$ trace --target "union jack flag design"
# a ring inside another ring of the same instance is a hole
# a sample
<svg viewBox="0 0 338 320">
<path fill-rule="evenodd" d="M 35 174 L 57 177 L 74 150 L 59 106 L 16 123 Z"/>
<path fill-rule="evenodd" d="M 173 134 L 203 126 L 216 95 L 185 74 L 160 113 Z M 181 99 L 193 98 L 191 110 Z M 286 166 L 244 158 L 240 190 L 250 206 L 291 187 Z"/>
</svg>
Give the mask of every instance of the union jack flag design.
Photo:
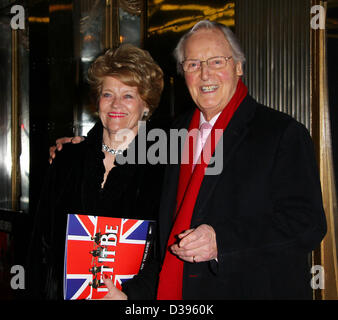
<svg viewBox="0 0 338 320">
<path fill-rule="evenodd" d="M 66 236 L 65 254 L 64 273 L 64 299 L 68 300 L 81 299 L 97 299 L 105 296 L 108 290 L 102 280 L 104 275 L 109 276 L 117 288 L 122 289 L 122 283 L 137 274 L 146 260 L 152 240 L 154 225 L 154 221 L 117 218 L 103 217 L 88 215 L 69 214 L 68 218 Z"/>
</svg>

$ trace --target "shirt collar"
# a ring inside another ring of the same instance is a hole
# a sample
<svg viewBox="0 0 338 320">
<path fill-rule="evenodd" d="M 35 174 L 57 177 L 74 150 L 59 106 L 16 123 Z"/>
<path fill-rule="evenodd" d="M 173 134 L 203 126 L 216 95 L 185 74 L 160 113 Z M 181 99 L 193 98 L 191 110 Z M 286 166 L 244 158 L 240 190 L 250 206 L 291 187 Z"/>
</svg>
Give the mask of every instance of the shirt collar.
<svg viewBox="0 0 338 320">
<path fill-rule="evenodd" d="M 220 111 L 219 113 L 214 116 L 210 121 L 208 121 L 213 127 L 218 118 L 221 113 Z M 207 122 L 202 112 L 200 112 L 200 120 L 199 127 L 201 127 L 201 125 L 205 122 Z"/>
</svg>

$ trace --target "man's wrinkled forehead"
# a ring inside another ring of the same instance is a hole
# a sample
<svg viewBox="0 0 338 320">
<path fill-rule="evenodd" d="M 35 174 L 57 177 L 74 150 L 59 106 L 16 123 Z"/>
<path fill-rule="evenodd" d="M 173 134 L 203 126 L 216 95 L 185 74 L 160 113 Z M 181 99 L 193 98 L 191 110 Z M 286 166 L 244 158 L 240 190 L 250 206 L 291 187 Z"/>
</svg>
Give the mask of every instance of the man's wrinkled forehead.
<svg viewBox="0 0 338 320">
<path fill-rule="evenodd" d="M 196 31 L 189 36 L 186 40 L 184 44 L 184 59 L 191 58 L 186 56 L 191 53 L 191 43 L 198 44 L 201 43 L 201 47 L 205 40 L 209 42 L 214 42 L 210 45 L 210 49 L 214 49 L 219 48 L 221 51 L 226 52 L 231 55 L 232 53 L 232 49 L 230 45 L 223 32 L 216 28 L 210 29 L 203 28 Z M 194 47 L 193 54 L 197 54 L 200 48 L 198 45 Z"/>
</svg>

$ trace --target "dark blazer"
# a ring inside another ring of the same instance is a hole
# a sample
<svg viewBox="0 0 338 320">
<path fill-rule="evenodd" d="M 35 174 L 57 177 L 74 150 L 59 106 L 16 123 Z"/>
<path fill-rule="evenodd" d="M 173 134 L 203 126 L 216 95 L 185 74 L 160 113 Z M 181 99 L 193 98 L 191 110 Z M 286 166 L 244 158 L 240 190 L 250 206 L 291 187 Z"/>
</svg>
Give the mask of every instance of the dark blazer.
<svg viewBox="0 0 338 320">
<path fill-rule="evenodd" d="M 195 206 L 191 223 L 191 228 L 203 224 L 211 225 L 215 230 L 218 249 L 218 262 L 184 263 L 183 290 L 183 299 L 311 299 L 309 253 L 318 246 L 326 233 L 326 222 L 322 204 L 321 189 L 311 138 L 305 127 L 289 116 L 259 104 L 248 95 L 238 108 L 223 135 L 223 171 L 218 175 L 209 175 L 204 177 Z M 172 219 L 176 204 L 176 197 L 180 166 L 173 164 L 167 166 L 164 179 L 159 221 L 160 246 L 163 258 L 165 248 L 172 224 Z M 177 128 L 188 128 L 193 111 L 175 123 Z"/>
</svg>

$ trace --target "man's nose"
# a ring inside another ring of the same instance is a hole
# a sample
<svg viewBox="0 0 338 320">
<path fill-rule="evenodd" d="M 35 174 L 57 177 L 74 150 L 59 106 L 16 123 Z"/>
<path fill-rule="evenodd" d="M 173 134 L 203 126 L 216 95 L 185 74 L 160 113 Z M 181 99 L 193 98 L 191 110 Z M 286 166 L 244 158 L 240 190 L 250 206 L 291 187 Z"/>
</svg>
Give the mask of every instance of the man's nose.
<svg viewBox="0 0 338 320">
<path fill-rule="evenodd" d="M 207 64 L 206 61 L 202 61 L 204 62 L 201 62 L 201 68 L 200 66 L 201 73 L 200 75 L 202 80 L 208 80 L 209 76 L 209 69 Z"/>
</svg>

